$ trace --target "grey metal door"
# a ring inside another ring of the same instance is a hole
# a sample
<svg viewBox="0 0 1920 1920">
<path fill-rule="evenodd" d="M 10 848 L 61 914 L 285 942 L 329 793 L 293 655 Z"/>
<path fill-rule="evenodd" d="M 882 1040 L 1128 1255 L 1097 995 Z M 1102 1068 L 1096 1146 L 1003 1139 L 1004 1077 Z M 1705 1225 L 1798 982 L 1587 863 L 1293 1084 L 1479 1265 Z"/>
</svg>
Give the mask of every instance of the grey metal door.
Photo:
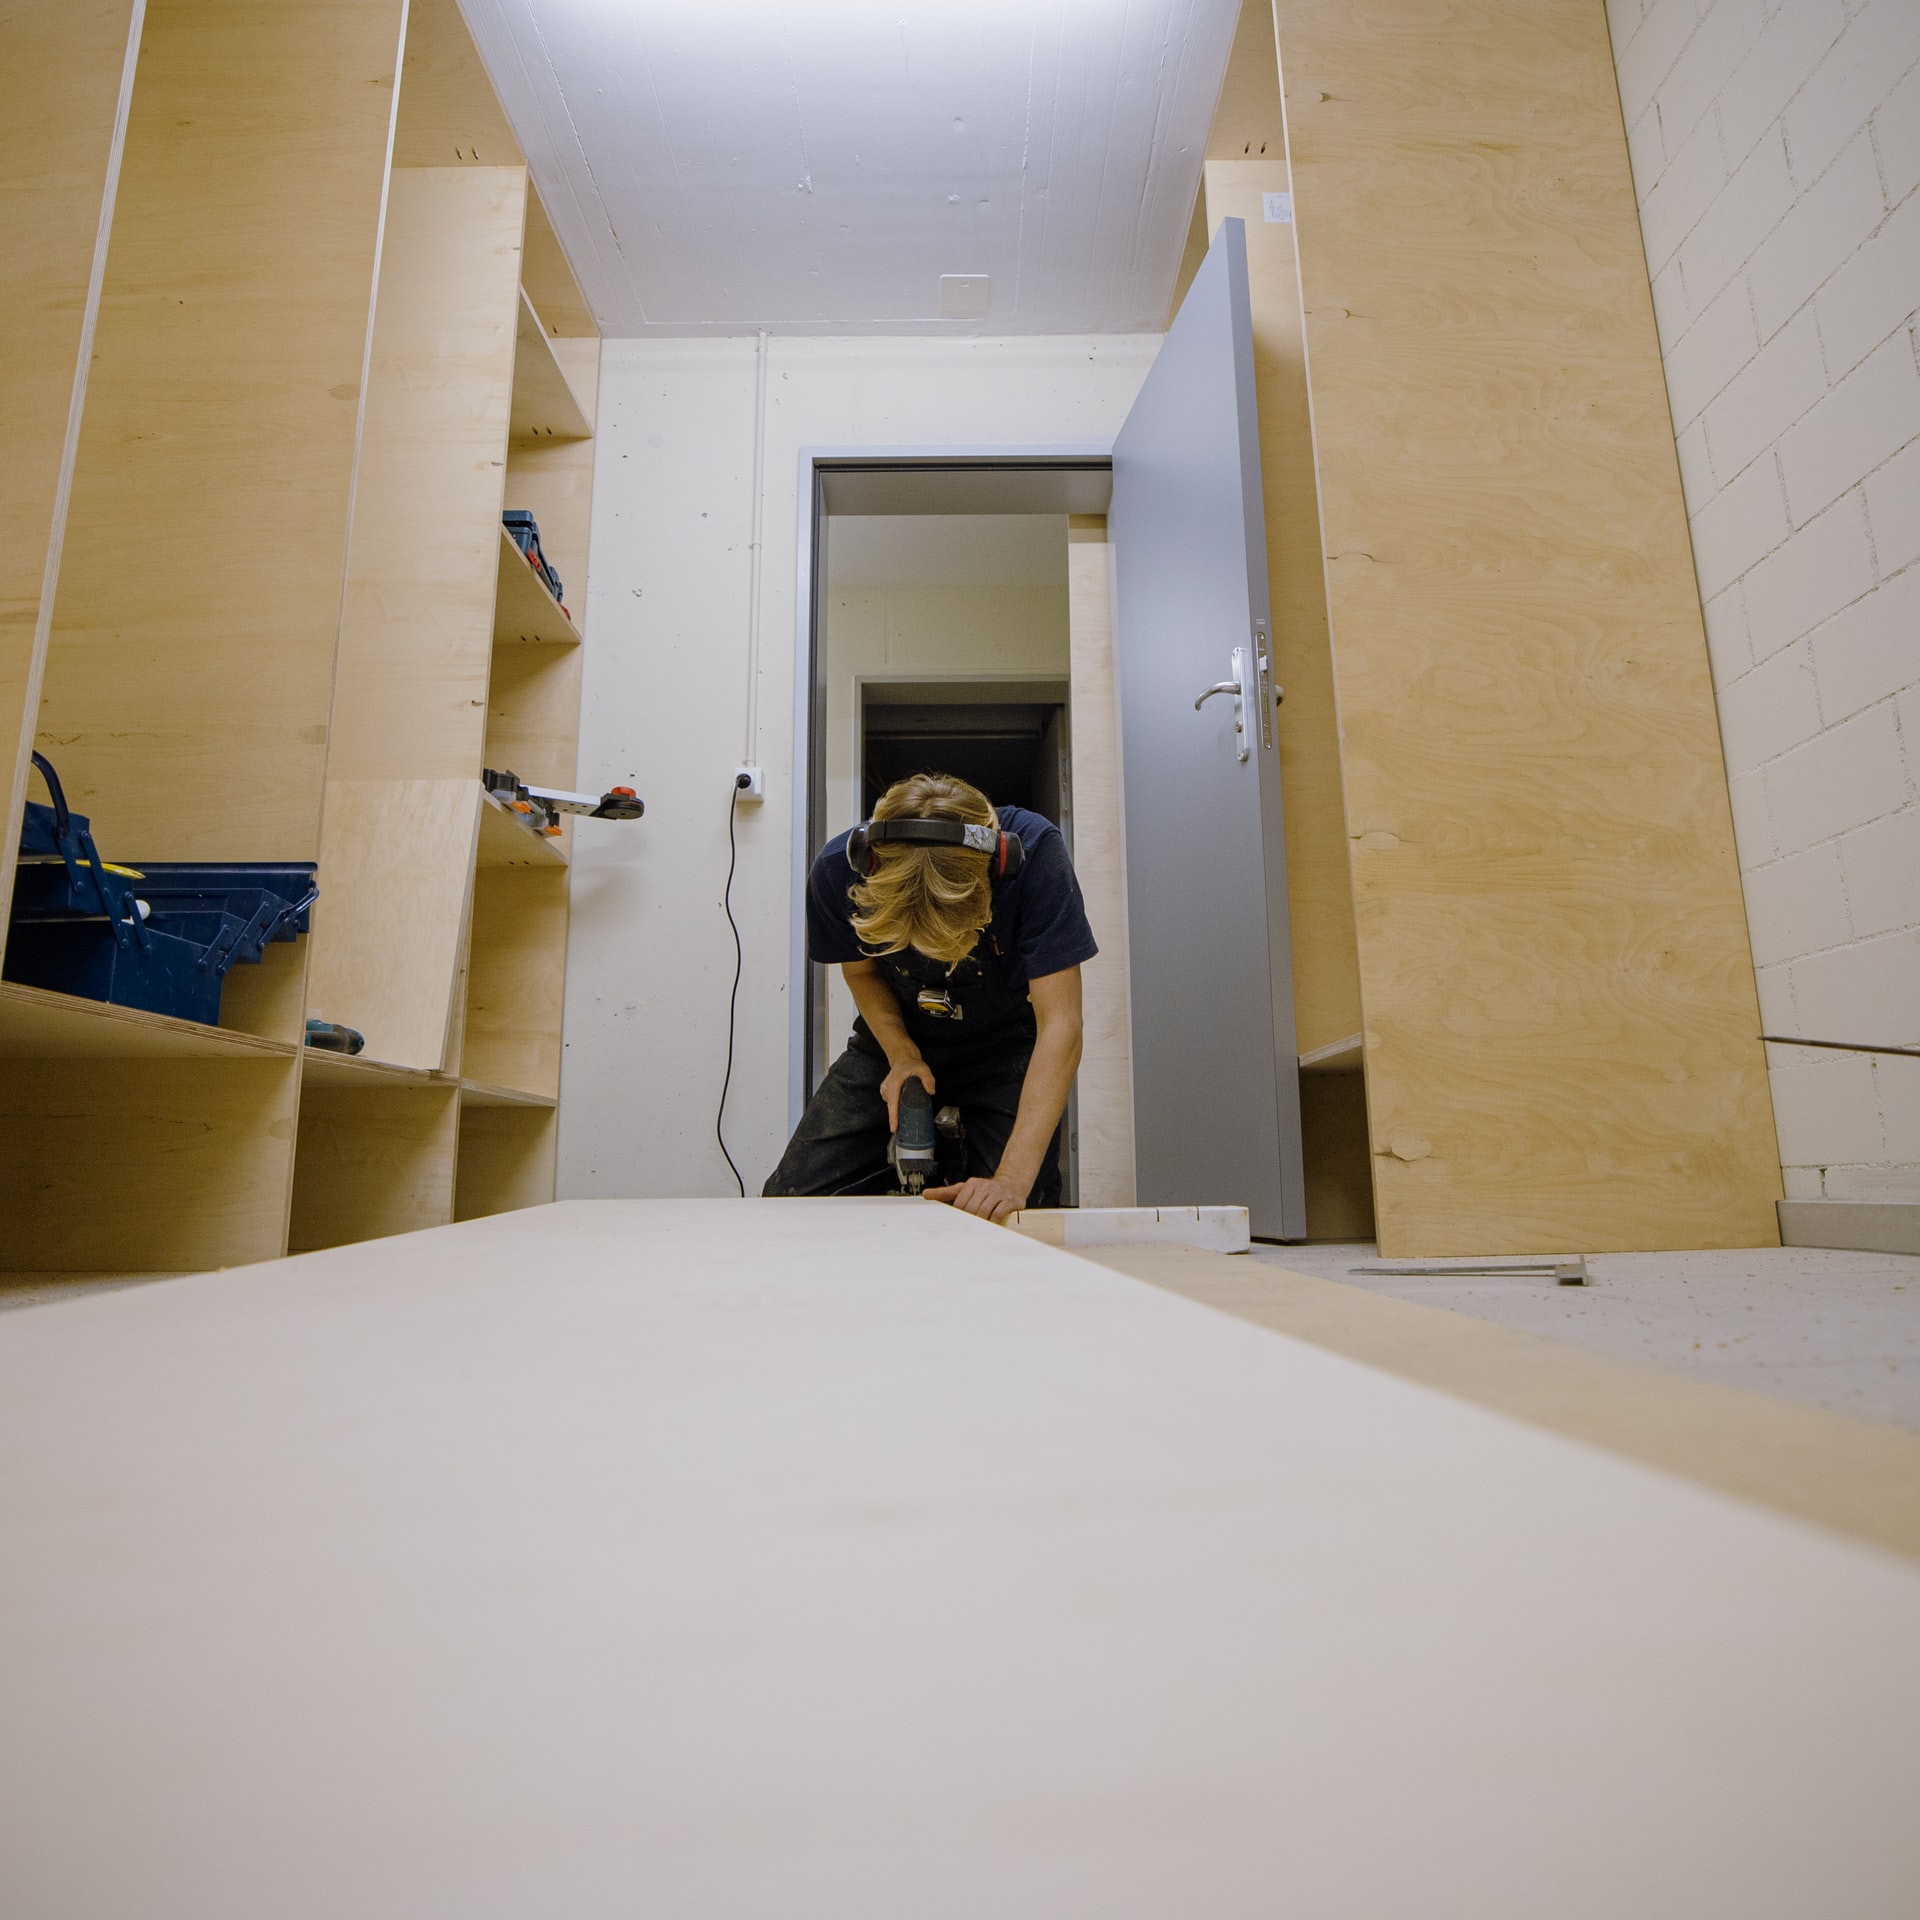
<svg viewBox="0 0 1920 1920">
<path fill-rule="evenodd" d="M 1141 1204 L 1245 1204 L 1256 1236 L 1296 1240 L 1305 1236 L 1299 1095 L 1265 540 L 1244 225 L 1224 221 L 1115 445 L 1109 531 L 1116 562 L 1115 654 L 1121 725 L 1138 1197 Z"/>
</svg>

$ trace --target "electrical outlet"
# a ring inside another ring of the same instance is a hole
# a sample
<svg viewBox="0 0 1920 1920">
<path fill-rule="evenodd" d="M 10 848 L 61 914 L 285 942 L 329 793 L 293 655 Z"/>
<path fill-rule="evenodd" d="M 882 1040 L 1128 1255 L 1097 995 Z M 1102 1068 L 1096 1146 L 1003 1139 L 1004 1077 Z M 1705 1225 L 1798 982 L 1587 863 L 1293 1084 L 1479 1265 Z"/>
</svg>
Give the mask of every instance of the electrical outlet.
<svg viewBox="0 0 1920 1920">
<path fill-rule="evenodd" d="M 735 768 L 736 803 L 759 803 L 765 800 L 765 781 L 764 768 L 743 765 Z"/>
</svg>

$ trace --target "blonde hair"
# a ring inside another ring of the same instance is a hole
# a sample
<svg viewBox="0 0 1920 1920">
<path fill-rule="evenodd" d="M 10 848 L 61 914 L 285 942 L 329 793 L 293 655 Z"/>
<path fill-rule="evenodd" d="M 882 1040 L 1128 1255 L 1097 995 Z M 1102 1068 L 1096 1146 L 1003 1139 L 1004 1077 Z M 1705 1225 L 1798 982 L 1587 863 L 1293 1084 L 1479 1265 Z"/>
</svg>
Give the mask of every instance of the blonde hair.
<svg viewBox="0 0 1920 1920">
<path fill-rule="evenodd" d="M 856 909 L 851 924 L 862 945 L 879 954 L 911 949 L 952 967 L 968 957 L 992 915 L 990 856 L 964 847 L 881 844 L 873 849 L 873 874 L 849 890 Z M 945 774 L 918 774 L 893 784 L 874 807 L 873 819 L 928 818 L 999 827 L 998 813 L 982 793 L 967 782 Z"/>
</svg>

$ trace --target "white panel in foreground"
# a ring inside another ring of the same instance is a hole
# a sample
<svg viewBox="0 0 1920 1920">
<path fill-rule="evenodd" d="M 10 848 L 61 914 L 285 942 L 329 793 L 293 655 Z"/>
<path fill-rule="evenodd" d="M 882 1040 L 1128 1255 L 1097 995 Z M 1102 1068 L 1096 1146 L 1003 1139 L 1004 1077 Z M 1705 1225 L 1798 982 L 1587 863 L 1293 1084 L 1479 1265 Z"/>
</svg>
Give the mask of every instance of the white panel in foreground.
<svg viewBox="0 0 1920 1920">
<path fill-rule="evenodd" d="M 3 1318 L 0 1335 L 0 1906 L 36 1920 L 166 1913 L 199 1919 L 856 1916 L 1463 1918 L 1912 1913 L 1920 1886 L 1920 1573 L 1902 1564 L 1393 1379 L 931 1205 L 803 1202 L 577 1203 Z"/>
</svg>

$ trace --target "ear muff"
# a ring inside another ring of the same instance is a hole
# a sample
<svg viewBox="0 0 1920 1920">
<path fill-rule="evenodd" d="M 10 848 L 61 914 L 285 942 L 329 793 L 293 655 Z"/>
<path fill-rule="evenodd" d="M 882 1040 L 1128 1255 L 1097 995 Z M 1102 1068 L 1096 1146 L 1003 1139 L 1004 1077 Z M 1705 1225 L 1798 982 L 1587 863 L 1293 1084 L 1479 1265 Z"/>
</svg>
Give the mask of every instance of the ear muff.
<svg viewBox="0 0 1920 1920">
<path fill-rule="evenodd" d="M 988 826 L 949 820 L 911 818 L 863 823 L 850 833 L 846 847 L 847 861 L 856 873 L 869 876 L 878 865 L 873 849 L 878 843 L 963 846 L 989 855 L 993 879 L 1011 878 L 1024 868 L 1025 847 L 1019 838 Z"/>
</svg>

